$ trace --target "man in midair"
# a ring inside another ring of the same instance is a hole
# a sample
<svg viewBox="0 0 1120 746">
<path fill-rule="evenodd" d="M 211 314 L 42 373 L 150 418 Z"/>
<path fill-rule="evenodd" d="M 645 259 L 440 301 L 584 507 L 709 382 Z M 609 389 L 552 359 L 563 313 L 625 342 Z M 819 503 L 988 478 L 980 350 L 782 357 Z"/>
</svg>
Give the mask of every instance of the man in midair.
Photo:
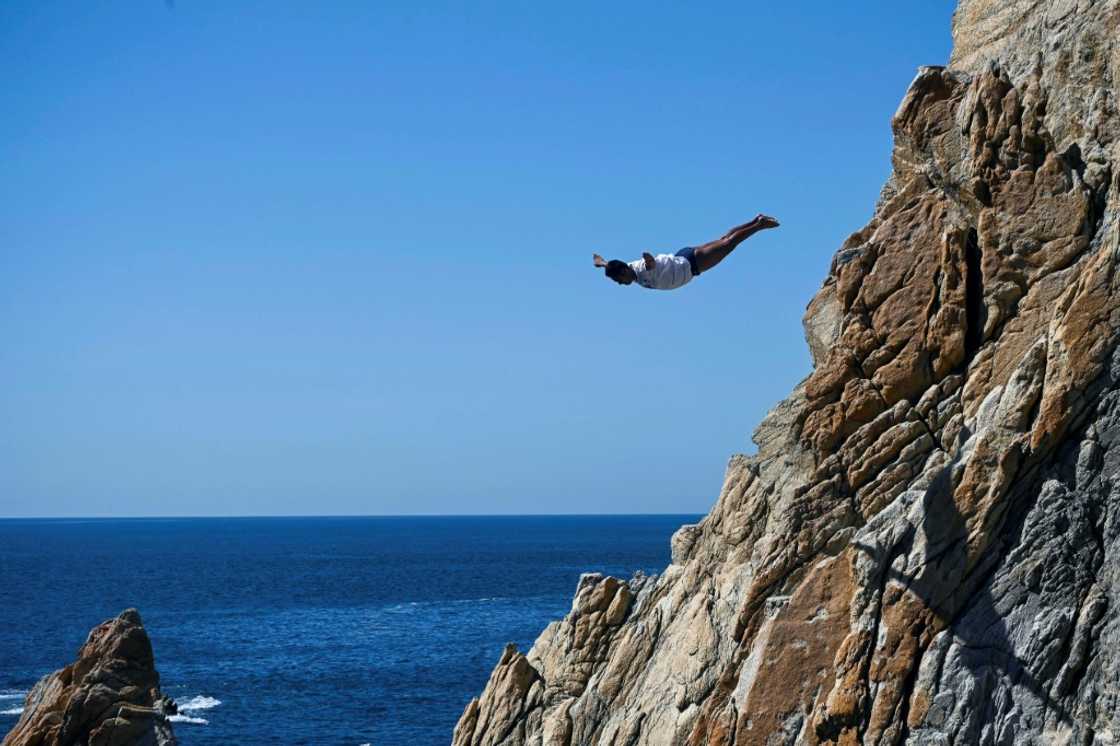
<svg viewBox="0 0 1120 746">
<path fill-rule="evenodd" d="M 651 289 L 669 290 L 679 288 L 695 277 L 717 265 L 743 241 L 758 231 L 778 227 L 778 220 L 760 213 L 750 222 L 734 227 L 719 239 L 694 247 L 687 247 L 673 254 L 660 254 L 655 256 L 643 251 L 642 258 L 628 263 L 617 259 L 607 261 L 597 254 L 593 254 L 594 266 L 604 268 L 607 277 L 622 285 L 628 285 L 636 282 L 643 287 Z"/>
</svg>

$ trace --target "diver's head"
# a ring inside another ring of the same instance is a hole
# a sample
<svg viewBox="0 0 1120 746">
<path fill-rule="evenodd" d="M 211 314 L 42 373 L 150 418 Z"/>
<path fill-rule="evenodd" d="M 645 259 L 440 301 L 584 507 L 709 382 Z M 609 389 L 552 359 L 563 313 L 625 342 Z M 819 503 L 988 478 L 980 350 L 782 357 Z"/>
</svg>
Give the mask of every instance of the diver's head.
<svg viewBox="0 0 1120 746">
<path fill-rule="evenodd" d="M 605 273 L 607 277 L 622 285 L 628 285 L 634 282 L 637 278 L 635 271 L 629 264 L 620 260 L 610 260 L 605 267 Z"/>
</svg>

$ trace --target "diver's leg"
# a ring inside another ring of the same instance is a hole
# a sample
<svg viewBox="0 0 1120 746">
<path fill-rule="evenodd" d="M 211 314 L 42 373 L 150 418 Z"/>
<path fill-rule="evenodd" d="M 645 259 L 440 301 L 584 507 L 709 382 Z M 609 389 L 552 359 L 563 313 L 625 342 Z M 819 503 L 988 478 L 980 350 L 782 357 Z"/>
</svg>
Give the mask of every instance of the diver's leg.
<svg viewBox="0 0 1120 746">
<path fill-rule="evenodd" d="M 738 226 L 722 238 L 694 248 L 698 272 L 702 273 L 716 266 L 741 243 L 756 232 L 778 226 L 777 221 L 770 217 L 760 214 L 751 222 Z"/>
</svg>

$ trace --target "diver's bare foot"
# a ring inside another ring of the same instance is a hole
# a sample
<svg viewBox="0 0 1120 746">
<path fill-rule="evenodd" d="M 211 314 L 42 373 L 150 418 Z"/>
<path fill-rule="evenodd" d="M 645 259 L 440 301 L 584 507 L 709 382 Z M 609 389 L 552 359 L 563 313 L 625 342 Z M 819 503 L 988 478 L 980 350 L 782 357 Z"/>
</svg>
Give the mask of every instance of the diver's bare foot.
<svg viewBox="0 0 1120 746">
<path fill-rule="evenodd" d="M 774 228 L 780 225 L 776 219 L 770 216 L 760 213 L 753 222 L 757 225 L 759 230 Z"/>
<path fill-rule="evenodd" d="M 738 232 L 751 228 L 758 229 L 757 223 L 764 215 L 760 214 L 759 215 L 747 222 L 730 228 L 724 235 L 723 238 L 727 238 Z"/>
</svg>

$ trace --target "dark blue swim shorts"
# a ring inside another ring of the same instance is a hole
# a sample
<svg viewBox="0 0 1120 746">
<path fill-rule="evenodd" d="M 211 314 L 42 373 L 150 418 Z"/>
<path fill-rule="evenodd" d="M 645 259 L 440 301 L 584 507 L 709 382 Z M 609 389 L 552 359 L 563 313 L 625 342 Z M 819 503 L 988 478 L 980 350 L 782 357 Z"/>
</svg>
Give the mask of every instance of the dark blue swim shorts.
<svg viewBox="0 0 1120 746">
<path fill-rule="evenodd" d="M 691 270 L 693 276 L 698 276 L 700 273 L 695 256 L 695 249 L 692 247 L 686 247 L 676 252 L 675 256 L 683 257 L 688 260 Z"/>
</svg>

